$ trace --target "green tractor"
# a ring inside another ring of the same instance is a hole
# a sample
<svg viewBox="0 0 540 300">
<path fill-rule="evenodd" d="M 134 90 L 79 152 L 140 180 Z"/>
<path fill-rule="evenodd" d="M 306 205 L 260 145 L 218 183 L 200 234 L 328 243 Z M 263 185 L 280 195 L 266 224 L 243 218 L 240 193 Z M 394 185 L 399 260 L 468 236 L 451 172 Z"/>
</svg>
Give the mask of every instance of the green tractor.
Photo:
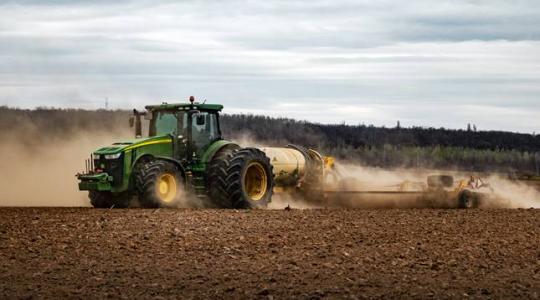
<svg viewBox="0 0 540 300">
<path fill-rule="evenodd" d="M 272 196 L 274 182 L 272 164 L 263 151 L 255 148 L 243 148 L 232 142 L 224 140 L 220 129 L 219 114 L 224 106 L 216 104 L 197 103 L 191 96 L 189 103 L 152 105 L 146 107 L 146 112 L 139 112 L 135 110 L 130 122 L 135 128 L 136 139 L 128 141 L 115 143 L 110 146 L 95 150 L 86 163 L 86 171 L 77 175 L 80 190 L 88 191 L 91 204 L 98 208 L 123 208 L 131 205 L 133 199 L 137 199 L 140 206 L 145 208 L 174 207 L 189 197 L 204 198 L 207 206 L 221 208 L 251 208 L 266 207 Z M 148 121 L 148 137 L 142 137 L 142 118 Z"/>
</svg>

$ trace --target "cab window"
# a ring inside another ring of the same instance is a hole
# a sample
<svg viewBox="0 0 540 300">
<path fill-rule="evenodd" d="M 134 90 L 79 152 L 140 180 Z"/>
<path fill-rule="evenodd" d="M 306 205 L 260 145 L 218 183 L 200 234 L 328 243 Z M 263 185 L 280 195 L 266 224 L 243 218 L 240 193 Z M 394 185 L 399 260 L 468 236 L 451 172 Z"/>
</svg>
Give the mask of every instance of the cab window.
<svg viewBox="0 0 540 300">
<path fill-rule="evenodd" d="M 187 118 L 185 116 L 185 112 L 165 111 L 155 112 L 155 117 L 152 128 L 152 135 L 164 135 L 168 134 L 179 135 L 186 135 L 187 122 Z"/>
<path fill-rule="evenodd" d="M 219 138 L 219 129 L 217 125 L 217 116 L 215 113 L 201 112 L 192 116 L 192 134 L 193 142 L 196 148 L 197 152 L 204 149 L 208 145 L 213 141 Z"/>
</svg>

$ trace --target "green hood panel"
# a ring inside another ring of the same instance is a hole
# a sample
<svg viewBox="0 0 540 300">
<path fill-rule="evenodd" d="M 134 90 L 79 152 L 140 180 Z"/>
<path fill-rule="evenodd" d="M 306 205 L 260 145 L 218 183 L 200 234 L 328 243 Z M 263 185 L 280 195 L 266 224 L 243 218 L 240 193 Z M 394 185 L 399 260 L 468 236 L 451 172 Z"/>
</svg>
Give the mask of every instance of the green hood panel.
<svg viewBox="0 0 540 300">
<path fill-rule="evenodd" d="M 164 136 L 159 136 L 147 138 L 142 138 L 130 140 L 122 142 L 117 142 L 109 146 L 98 149 L 93 153 L 98 155 L 105 154 L 115 154 L 124 151 L 129 150 L 143 146 L 155 144 L 159 144 L 172 143 L 172 138 L 168 135 L 162 135 Z"/>
</svg>

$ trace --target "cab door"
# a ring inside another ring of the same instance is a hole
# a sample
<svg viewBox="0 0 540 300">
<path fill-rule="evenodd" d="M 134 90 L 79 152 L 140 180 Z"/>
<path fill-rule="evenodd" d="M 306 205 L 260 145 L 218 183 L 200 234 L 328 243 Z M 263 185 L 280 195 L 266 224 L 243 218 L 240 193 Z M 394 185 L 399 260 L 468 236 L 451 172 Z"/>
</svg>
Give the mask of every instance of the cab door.
<svg viewBox="0 0 540 300">
<path fill-rule="evenodd" d="M 192 139 L 193 151 L 197 157 L 201 157 L 205 150 L 209 147 L 211 143 L 221 138 L 218 126 L 217 113 L 211 112 L 206 112 L 202 111 L 192 115 L 191 121 Z"/>
</svg>

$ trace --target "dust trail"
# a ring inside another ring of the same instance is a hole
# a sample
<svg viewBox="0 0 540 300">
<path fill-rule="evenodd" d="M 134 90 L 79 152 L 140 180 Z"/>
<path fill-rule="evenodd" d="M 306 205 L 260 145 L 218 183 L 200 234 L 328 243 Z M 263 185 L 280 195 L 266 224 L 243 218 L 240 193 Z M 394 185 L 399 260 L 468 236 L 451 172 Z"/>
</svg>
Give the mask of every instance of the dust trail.
<svg viewBox="0 0 540 300">
<path fill-rule="evenodd" d="M 427 196 L 420 194 L 426 187 L 426 179 L 434 171 L 419 169 L 387 169 L 367 167 L 351 163 L 336 163 L 335 170 L 339 175 L 336 179 L 337 181 L 330 185 L 330 189 L 342 192 L 353 191 L 388 192 L 398 191 L 403 188 L 402 184 L 407 183 L 407 191 L 412 193 L 394 194 L 375 193 L 371 194 L 345 194 L 329 195 L 327 199 L 327 205 L 334 207 L 361 208 L 375 208 L 379 209 L 396 208 L 426 208 L 449 207 L 454 206 L 448 198 L 438 195 L 439 197 Z"/>
<path fill-rule="evenodd" d="M 427 177 L 431 175 L 453 175 L 455 183 L 454 187 L 448 188 L 447 191 L 453 191 L 460 180 L 468 180 L 471 175 L 480 175 L 449 170 L 405 169 L 387 169 L 367 167 L 352 163 L 336 163 L 337 178 L 330 182 L 326 182 L 328 189 L 339 192 L 362 191 L 377 191 L 388 192 L 403 189 L 405 183 L 408 191 L 413 193 L 393 194 L 386 194 L 382 193 L 366 194 L 344 193 L 328 194 L 324 201 L 315 202 L 311 199 L 304 199 L 300 195 L 280 194 L 275 194 L 269 209 L 281 209 L 288 206 L 299 209 L 320 208 L 375 208 L 380 209 L 403 208 L 458 208 L 457 193 L 445 193 L 437 192 L 423 193 L 427 187 Z M 540 208 L 540 191 L 523 183 L 506 179 L 496 175 L 485 176 L 484 181 L 490 184 L 490 189 L 481 190 L 488 196 L 480 202 L 480 208 Z"/>
<path fill-rule="evenodd" d="M 338 190 L 374 190 L 381 191 L 396 190 L 400 183 L 408 182 L 419 187 L 426 184 L 428 175 L 444 174 L 453 176 L 455 184 L 461 180 L 467 180 L 472 175 L 478 176 L 481 174 L 460 172 L 452 170 L 397 169 L 393 170 L 365 167 L 353 164 L 337 164 L 336 167 L 341 176 L 342 183 L 338 186 Z M 480 191 L 488 197 L 479 203 L 481 208 L 540 208 L 540 192 L 534 188 L 518 181 L 514 181 L 497 176 L 488 174 L 484 179 L 492 188 Z M 436 193 L 420 196 L 421 197 L 402 195 L 376 195 L 348 196 L 342 197 L 334 202 L 338 206 L 365 208 L 454 208 L 457 204 L 457 198 L 449 198 L 445 195 Z"/>
<path fill-rule="evenodd" d="M 78 190 L 75 174 L 85 169 L 85 159 L 89 157 L 90 153 L 99 147 L 107 145 L 130 136 L 127 130 L 118 130 L 108 133 L 81 131 L 75 135 L 70 134 L 64 138 L 42 137 L 36 132 L 25 130 L 18 132 L 12 132 L 4 135 L 0 150 L 0 206 L 90 206 L 86 193 Z"/>
<path fill-rule="evenodd" d="M 131 137 L 133 132 L 126 126 L 113 126 L 113 130 L 73 130 L 61 137 L 57 134 L 41 134 L 40 127 L 25 120 L 12 129 L 0 132 L 0 206 L 90 206 L 86 192 L 80 192 L 77 187 L 77 181 L 74 175 L 84 169 L 84 161 L 94 149 Z M 340 175 L 333 188 L 339 191 L 362 190 L 377 190 L 382 191 L 395 190 L 399 184 L 405 181 L 418 185 L 425 184 L 428 175 L 437 174 L 447 174 L 454 175 L 456 179 L 466 178 L 470 175 L 453 171 L 396 169 L 392 170 L 367 167 L 352 163 L 337 163 L 336 169 Z M 268 209 L 281 209 L 288 206 L 292 208 L 305 209 L 325 207 L 386 208 L 451 207 L 449 199 L 440 198 L 430 199 L 424 197 L 387 195 L 366 195 L 360 196 L 348 195 L 329 197 L 324 201 L 318 202 L 295 195 L 279 193 L 275 193 Z M 496 176 L 488 176 L 487 181 L 492 185 L 494 197 L 480 207 L 494 208 L 540 208 L 540 192 L 525 184 L 509 180 Z M 183 197 L 177 207 L 208 208 L 208 204 L 197 198 Z M 238 135 L 235 140 L 242 146 L 257 147 L 268 146 L 247 135 Z"/>
<path fill-rule="evenodd" d="M 231 141 L 238 144 L 239 146 L 244 147 L 250 147 L 261 148 L 268 147 L 272 146 L 268 143 L 264 143 L 257 140 L 248 132 L 242 132 L 240 133 L 235 135 L 231 137 L 230 138 Z"/>
<path fill-rule="evenodd" d="M 494 175 L 488 177 L 487 180 L 492 188 L 495 196 L 490 202 L 485 203 L 482 207 L 491 208 L 540 208 L 540 191 L 522 182 L 510 180 Z"/>
</svg>

